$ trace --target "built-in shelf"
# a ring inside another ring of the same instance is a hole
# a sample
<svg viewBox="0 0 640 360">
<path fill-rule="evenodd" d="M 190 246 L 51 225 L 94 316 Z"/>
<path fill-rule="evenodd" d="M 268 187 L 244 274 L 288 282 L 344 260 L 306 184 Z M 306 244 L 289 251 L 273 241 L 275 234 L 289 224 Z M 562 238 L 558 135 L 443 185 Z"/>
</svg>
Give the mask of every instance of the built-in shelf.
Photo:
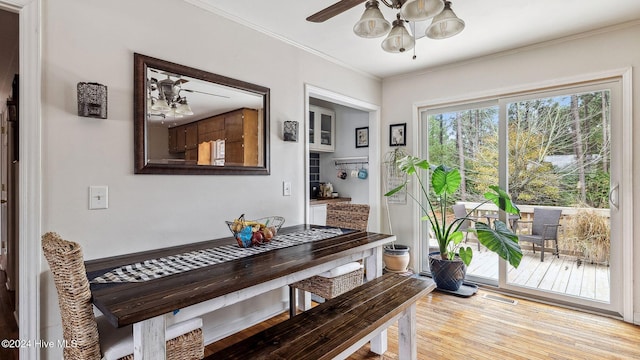
<svg viewBox="0 0 640 360">
<path fill-rule="evenodd" d="M 358 157 L 349 157 L 335 158 L 333 159 L 335 163 L 336 166 L 340 165 L 355 164 L 368 164 L 368 156 L 362 156 Z"/>
</svg>

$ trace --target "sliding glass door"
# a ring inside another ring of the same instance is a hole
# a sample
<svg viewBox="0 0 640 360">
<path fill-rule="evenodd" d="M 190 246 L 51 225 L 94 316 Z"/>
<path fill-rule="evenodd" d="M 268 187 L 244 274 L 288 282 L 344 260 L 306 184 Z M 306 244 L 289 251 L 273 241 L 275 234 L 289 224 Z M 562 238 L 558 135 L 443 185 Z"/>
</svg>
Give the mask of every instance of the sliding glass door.
<svg viewBox="0 0 640 360">
<path fill-rule="evenodd" d="M 472 217 L 489 224 L 497 218 L 507 222 L 520 237 L 524 255 L 519 268 L 513 268 L 478 244 L 474 233 L 467 234 L 466 241 L 473 248 L 474 258 L 467 271 L 467 279 L 538 297 L 621 314 L 621 288 L 622 266 L 621 217 L 616 207 L 617 185 L 620 181 L 623 125 L 621 121 L 621 81 L 613 80 L 499 98 L 492 101 L 421 110 L 422 155 L 432 163 L 459 167 L 464 184 L 455 202 L 463 204 Z M 520 218 L 508 218 L 492 205 L 477 206 L 482 200 L 484 191 L 494 183 L 506 188 L 521 211 Z M 429 246 L 429 230 L 424 228 L 424 246 Z M 554 222 L 547 214 L 559 214 Z M 549 240 L 538 240 L 537 234 Z M 428 272 L 428 267 L 423 265 L 423 271 Z"/>
<path fill-rule="evenodd" d="M 459 204 L 464 204 L 468 213 L 482 201 L 488 184 L 498 184 L 498 140 L 499 110 L 497 100 L 423 112 L 424 133 L 428 135 L 425 158 L 432 164 L 438 165 L 442 164 L 459 168 L 462 180 L 460 189 L 454 201 Z M 468 278 L 477 281 L 497 285 L 498 281 L 498 262 L 494 254 L 479 245 L 477 238 L 473 232 L 466 232 L 465 241 L 474 249 L 474 260 L 467 271 Z M 473 212 L 471 216 L 486 222 L 485 215 L 496 214 L 498 210 L 486 205 Z M 430 249 L 438 245 L 431 241 Z"/>
</svg>

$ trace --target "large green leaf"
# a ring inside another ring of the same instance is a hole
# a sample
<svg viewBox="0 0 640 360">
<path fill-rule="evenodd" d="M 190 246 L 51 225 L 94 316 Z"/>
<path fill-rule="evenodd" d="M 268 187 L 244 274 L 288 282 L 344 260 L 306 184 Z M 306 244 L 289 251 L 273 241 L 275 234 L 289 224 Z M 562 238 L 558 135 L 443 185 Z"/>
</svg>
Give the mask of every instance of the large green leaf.
<svg viewBox="0 0 640 360">
<path fill-rule="evenodd" d="M 384 196 L 391 196 L 398 192 L 404 188 L 405 188 L 408 182 L 407 180 L 400 185 L 395 188 L 384 194 Z"/>
<path fill-rule="evenodd" d="M 465 265 L 469 266 L 470 263 L 472 259 L 473 253 L 471 247 L 460 247 L 459 252 L 459 256 L 461 259 L 465 264 Z"/>
<path fill-rule="evenodd" d="M 464 238 L 464 235 L 462 231 L 456 231 L 449 234 L 449 238 L 451 242 L 456 245 L 460 244 Z"/>
<path fill-rule="evenodd" d="M 461 182 L 461 176 L 458 169 L 454 168 L 448 168 L 443 165 L 439 165 L 433 172 L 431 181 L 434 193 L 440 195 L 444 193 L 448 195 L 452 195 L 457 191 L 460 186 Z"/>
<path fill-rule="evenodd" d="M 488 200 L 492 201 L 498 208 L 510 214 L 519 214 L 520 212 L 516 205 L 512 203 L 509 194 L 499 187 L 494 185 L 488 187 L 494 192 L 489 191 L 484 194 L 484 197 Z"/>
<path fill-rule="evenodd" d="M 502 221 L 496 220 L 493 228 L 483 223 L 476 223 L 475 226 L 477 235 L 479 242 L 490 250 L 496 253 L 502 258 L 508 261 L 513 267 L 517 268 L 519 265 L 523 255 L 518 243 L 517 235 L 513 234 Z"/>
<path fill-rule="evenodd" d="M 409 155 L 397 161 L 398 168 L 409 175 L 416 173 L 416 168 L 425 169 L 429 169 L 429 165 L 428 161 L 420 158 Z"/>
</svg>

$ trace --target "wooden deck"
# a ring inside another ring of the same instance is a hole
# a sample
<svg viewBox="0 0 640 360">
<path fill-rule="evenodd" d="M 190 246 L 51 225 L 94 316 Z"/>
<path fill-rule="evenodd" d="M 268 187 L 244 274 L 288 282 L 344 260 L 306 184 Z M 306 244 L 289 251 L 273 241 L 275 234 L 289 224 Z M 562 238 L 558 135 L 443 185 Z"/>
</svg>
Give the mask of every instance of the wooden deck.
<svg viewBox="0 0 640 360">
<path fill-rule="evenodd" d="M 520 266 L 516 269 L 510 267 L 507 281 L 512 284 L 525 287 L 565 294 L 598 301 L 609 302 L 610 298 L 610 268 L 605 265 L 585 263 L 579 263 L 576 257 L 563 255 L 559 258 L 550 254 L 545 254 L 545 262 L 540 262 L 539 251 L 534 254 L 530 251 L 524 250 Z M 498 255 L 485 249 L 479 252 L 474 246 L 474 255 L 473 260 L 468 269 L 467 274 L 498 280 Z"/>
</svg>

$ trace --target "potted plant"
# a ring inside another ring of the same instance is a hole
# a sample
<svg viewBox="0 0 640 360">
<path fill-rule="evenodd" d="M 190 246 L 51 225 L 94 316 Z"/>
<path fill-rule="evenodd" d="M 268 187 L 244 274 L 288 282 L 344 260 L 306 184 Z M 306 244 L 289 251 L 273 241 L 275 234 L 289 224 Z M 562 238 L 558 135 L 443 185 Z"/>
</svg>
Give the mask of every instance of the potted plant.
<svg viewBox="0 0 640 360">
<path fill-rule="evenodd" d="M 383 260 L 386 270 L 392 272 L 402 273 L 407 271 L 410 260 L 410 246 L 392 243 L 389 245 L 385 245 L 383 249 Z"/>
<path fill-rule="evenodd" d="M 429 262 L 432 275 L 437 287 L 445 290 L 456 291 L 461 286 L 466 272 L 466 268 L 472 260 L 473 252 L 471 247 L 463 246 L 464 234 L 458 229 L 465 220 L 475 222 L 475 232 L 480 243 L 506 260 L 514 267 L 518 267 L 522 257 L 522 252 L 518 243 L 517 237 L 501 220 L 496 220 L 493 227 L 470 216 L 475 210 L 485 203 L 492 202 L 500 209 L 510 214 L 519 214 L 518 208 L 512 203 L 508 194 L 497 186 L 489 186 L 490 190 L 484 194 L 486 200 L 468 212 L 466 217 L 447 221 L 447 210 L 450 204 L 452 195 L 456 193 L 461 183 L 461 177 L 458 169 L 448 167 L 443 165 L 433 166 L 426 160 L 409 155 L 397 161 L 398 169 L 408 175 L 407 181 L 386 193 L 385 196 L 390 196 L 407 187 L 410 177 L 417 179 L 422 196 L 406 192 L 421 207 L 421 221 L 428 221 L 438 244 L 439 252 L 429 254 Z M 432 175 L 429 189 L 423 178 L 429 171 Z M 421 202 L 420 196 L 425 199 L 426 203 Z"/>
</svg>

